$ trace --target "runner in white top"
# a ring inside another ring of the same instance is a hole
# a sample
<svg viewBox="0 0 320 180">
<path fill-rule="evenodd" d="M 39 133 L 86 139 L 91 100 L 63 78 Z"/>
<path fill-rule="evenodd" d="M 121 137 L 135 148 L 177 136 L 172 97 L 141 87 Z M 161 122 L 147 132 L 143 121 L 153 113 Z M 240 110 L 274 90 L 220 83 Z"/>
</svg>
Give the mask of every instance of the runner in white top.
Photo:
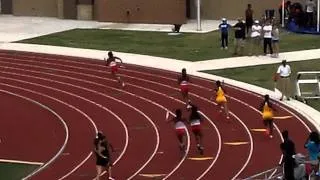
<svg viewBox="0 0 320 180">
<path fill-rule="evenodd" d="M 123 63 L 121 59 L 113 55 L 112 51 L 108 52 L 108 58 L 106 59 L 104 58 L 105 62 L 106 60 L 106 65 L 109 66 L 110 66 L 112 76 L 116 79 L 117 79 L 117 80 L 124 88 L 125 84 L 120 77 L 120 76 L 117 75 L 118 70 L 118 66 L 119 66 L 117 62 L 115 61 L 118 60 L 119 60 L 121 64 Z"/>
<path fill-rule="evenodd" d="M 175 117 L 174 117 L 171 119 L 169 119 L 169 111 L 167 111 L 166 117 L 166 121 L 169 122 L 174 122 L 175 129 L 177 137 L 178 138 L 180 151 L 184 154 L 185 153 L 186 143 L 186 130 L 187 128 L 184 122 L 186 121 L 182 116 L 182 111 L 179 109 L 178 108 L 175 112 Z"/>
</svg>

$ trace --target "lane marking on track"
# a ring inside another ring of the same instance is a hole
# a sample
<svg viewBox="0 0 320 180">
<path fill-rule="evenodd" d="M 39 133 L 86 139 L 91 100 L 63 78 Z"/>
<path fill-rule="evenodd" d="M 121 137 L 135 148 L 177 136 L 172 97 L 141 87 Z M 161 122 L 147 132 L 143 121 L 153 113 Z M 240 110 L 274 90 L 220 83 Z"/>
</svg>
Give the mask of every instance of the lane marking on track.
<svg viewBox="0 0 320 180">
<path fill-rule="evenodd" d="M 202 178 L 213 166 L 217 160 L 221 150 L 221 136 L 216 126 L 206 115 L 201 112 L 200 112 L 205 118 L 209 120 L 209 121 L 218 133 L 219 143 L 218 154 L 209 167 L 198 179 Z M 32 71 L 23 69 L 23 70 L 23 71 L 34 72 L 38 73 L 51 75 L 79 81 L 85 82 L 96 85 L 105 87 L 116 90 L 121 91 L 121 90 L 96 83 L 83 80 L 76 79 L 68 76 L 64 76 L 48 73 L 41 72 L 37 71 Z M 74 74 L 79 74 L 90 77 L 112 81 L 114 81 L 107 78 L 102 78 L 94 75 L 90 75 L 76 72 L 67 71 L 63 70 L 59 70 L 59 71 L 66 72 Z M 139 86 L 136 86 L 132 84 L 129 84 L 132 86 L 149 91 L 154 92 L 158 94 L 164 95 L 164 94 L 157 92 L 153 90 L 144 88 Z M 168 88 L 178 90 L 178 88 L 174 88 L 170 86 L 160 83 L 155 83 L 161 86 L 168 87 Z M 181 161 L 177 167 L 170 173 L 167 176 L 171 175 L 174 171 L 176 171 L 183 161 L 182 159 Z M 8 63 L 11 64 L 18 64 L 18 65 L 30 67 L 30 65 L 24 65 L 16 63 Z M 197 95 L 195 95 L 196 97 L 206 101 L 209 101 Z M 9 67 L 7 68 L 22 70 L 22 69 L 18 68 Z M 135 94 L 129 93 L 125 91 L 122 91 L 131 95 L 136 96 Z M 173 99 L 180 102 L 180 100 L 178 100 L 172 97 L 168 97 L 168 98 Z M 141 80 L 142 79 L 132 77 L 132 78 Z M 38 67 L 40 66 L 32 66 L 31 64 L 31 67 Z M 41 68 L 47 69 L 49 68 L 40 67 Z M 150 81 L 143 80 L 143 81 L 150 82 Z M 236 117 L 237 121 L 238 120 L 240 119 Z M 210 103 L 214 104 L 216 103 L 211 102 Z M 145 99 L 145 98 L 140 97 L 140 98 Z M 7 72 L 2 72 L 5 73 L 9 73 Z M 11 73 L 14 74 L 18 74 L 16 73 Z M 163 178 L 166 179 L 167 177 Z M 233 116 L 235 116 L 234 113 Z M 39 78 L 42 79 L 44 78 Z M 151 82 L 154 83 L 156 82 Z"/>
<path fill-rule="evenodd" d="M 192 157 L 188 158 L 189 160 L 202 161 L 207 160 L 211 160 L 215 158 L 213 157 Z"/>
<path fill-rule="evenodd" d="M 204 80 L 212 82 L 211 81 L 213 80 L 208 80 L 204 78 L 198 78 Z M 249 92 L 249 94 L 255 94 L 253 93 L 248 91 L 249 90 L 243 90 L 248 93 Z M 282 107 L 281 108 L 286 110 L 290 112 L 290 110 L 286 109 L 288 108 Z M 61 60 L 61 61 L 70 62 L 70 61 L 65 60 Z M 171 78 L 164 77 L 162 78 L 169 79 Z M 195 85 L 201 88 L 201 85 L 199 86 L 200 85 Z M 88 64 L 86 63 L 78 63 L 81 64 Z M 240 90 L 238 89 L 240 88 L 234 88 L 234 87 L 232 88 Z M 301 120 L 302 119 L 298 118 L 300 121 L 301 123 Z M 309 130 L 307 126 L 307 128 L 310 132 L 310 128 Z M 50 59 L 48 58 L 43 58 L 46 59 Z M 50 58 L 53 59 L 57 59 L 55 58 Z M 152 68 L 147 68 L 150 69 L 154 69 Z M 168 70 L 164 71 L 164 72 L 168 72 L 166 71 Z M 172 72 L 175 74 L 177 73 Z M 242 90 L 243 91 L 241 88 L 240 91 Z M 76 63 L 78 62 L 73 62 Z M 293 114 L 292 111 L 291 113 Z M 295 114 L 294 115 L 297 117 Z M 279 131 L 278 128 L 277 130 Z M 29 57 L 31 57 L 30 55 Z M 40 56 L 39 58 L 41 58 Z"/>
<path fill-rule="evenodd" d="M 139 176 L 141 176 L 151 178 L 161 177 L 167 175 L 165 174 L 139 174 Z"/>
<path fill-rule="evenodd" d="M 251 129 L 251 131 L 256 132 L 266 132 L 268 130 L 261 128 L 257 128 L 255 129 Z"/>
<path fill-rule="evenodd" d="M 69 129 L 66 123 L 62 117 L 57 113 L 53 110 L 47 106 L 39 102 L 27 97 L 14 93 L 1 89 L 0 90 L 0 91 L 14 96 L 19 97 L 23 99 L 27 100 L 40 106 L 46 109 L 59 119 L 62 125 L 64 126 L 66 135 L 65 134 L 65 139 L 61 147 L 57 153 L 47 162 L 41 165 L 42 166 L 38 168 L 32 172 L 27 176 L 23 178 L 23 180 L 28 179 L 32 176 L 33 176 L 39 172 L 44 169 L 56 160 L 61 154 L 64 151 L 69 139 Z M 11 87 L 10 85 L 4 83 L 0 83 L 0 84 Z M 26 90 L 20 87 L 15 87 L 14 85 L 13 88 L 14 88 Z M 32 93 L 34 93 L 33 91 Z M 42 95 L 41 93 L 40 95 Z"/>
<path fill-rule="evenodd" d="M 236 146 L 249 144 L 249 142 L 226 142 L 223 144 L 227 145 Z"/>
<path fill-rule="evenodd" d="M 38 162 L 28 161 L 14 160 L 4 159 L 0 159 L 0 163 L 10 163 L 23 164 L 38 165 L 40 166 L 44 164 L 43 162 Z"/>
<path fill-rule="evenodd" d="M 276 116 L 272 118 L 282 120 L 285 119 L 290 119 L 294 116 Z"/>
</svg>

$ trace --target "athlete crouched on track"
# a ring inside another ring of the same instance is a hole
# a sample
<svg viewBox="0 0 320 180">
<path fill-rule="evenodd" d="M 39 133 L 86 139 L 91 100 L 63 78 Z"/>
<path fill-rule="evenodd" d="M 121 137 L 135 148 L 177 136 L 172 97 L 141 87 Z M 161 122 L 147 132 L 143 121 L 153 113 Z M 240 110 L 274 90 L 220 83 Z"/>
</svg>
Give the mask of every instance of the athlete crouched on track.
<svg viewBox="0 0 320 180">
<path fill-rule="evenodd" d="M 106 61 L 106 65 L 110 67 L 111 69 L 111 73 L 114 78 L 118 80 L 117 81 L 121 84 L 122 88 L 123 86 L 124 88 L 125 84 L 122 80 L 120 76 L 117 75 L 119 67 L 119 64 L 115 61 L 118 60 L 119 60 L 121 64 L 123 63 L 122 59 L 121 59 L 118 57 L 114 56 L 112 52 L 110 52 L 112 51 L 108 52 L 108 57 Z"/>
<path fill-rule="evenodd" d="M 185 123 L 186 120 L 182 117 L 182 111 L 179 109 L 178 108 L 175 112 L 175 117 L 174 117 L 171 119 L 169 119 L 169 112 L 167 112 L 166 119 L 167 122 L 174 122 L 175 126 L 175 129 L 177 137 L 178 138 L 180 151 L 183 153 L 185 153 L 186 143 L 186 128 L 187 130 Z"/>
<path fill-rule="evenodd" d="M 273 138 L 273 118 L 274 116 L 273 111 L 275 110 L 270 102 L 270 100 L 269 95 L 265 95 L 264 98 L 264 100 L 260 106 L 260 109 L 262 113 L 263 122 L 265 127 L 266 127 L 266 134 L 269 135 L 270 138 Z"/>
<path fill-rule="evenodd" d="M 96 163 L 97 175 L 95 179 L 98 180 L 99 180 L 102 173 L 105 168 L 107 172 L 109 180 L 113 180 L 115 178 L 112 178 L 111 173 L 112 162 L 111 161 L 109 148 L 111 148 L 111 150 L 113 150 L 112 146 L 108 142 L 102 132 L 98 132 L 96 137 L 94 140 L 94 146 L 95 146 L 94 150 L 96 157 Z"/>
<path fill-rule="evenodd" d="M 202 119 L 198 111 L 198 110 L 197 106 L 193 105 L 191 105 L 191 111 L 189 119 L 189 122 L 191 126 L 191 129 L 195 137 L 196 142 L 197 146 L 197 148 L 200 154 L 203 155 L 204 148 L 203 147 L 202 141 L 203 133 L 202 135 L 201 125 Z"/>
</svg>

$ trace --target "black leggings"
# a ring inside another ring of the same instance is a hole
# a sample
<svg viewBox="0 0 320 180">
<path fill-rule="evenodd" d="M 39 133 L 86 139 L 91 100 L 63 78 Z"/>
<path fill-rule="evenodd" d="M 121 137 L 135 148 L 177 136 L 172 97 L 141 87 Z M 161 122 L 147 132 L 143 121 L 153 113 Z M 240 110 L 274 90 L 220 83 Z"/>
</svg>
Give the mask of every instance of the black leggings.
<svg viewBox="0 0 320 180">
<path fill-rule="evenodd" d="M 272 41 L 271 40 L 273 39 L 270 38 L 264 38 L 264 54 L 267 54 L 267 46 L 269 46 L 270 54 L 273 54 L 272 43 L 271 45 Z"/>
<path fill-rule="evenodd" d="M 225 48 L 226 47 L 228 46 L 228 33 L 221 33 L 221 47 Z"/>
<path fill-rule="evenodd" d="M 263 120 L 265 126 L 269 128 L 270 132 L 270 135 L 273 135 L 273 119 L 267 119 Z"/>
</svg>

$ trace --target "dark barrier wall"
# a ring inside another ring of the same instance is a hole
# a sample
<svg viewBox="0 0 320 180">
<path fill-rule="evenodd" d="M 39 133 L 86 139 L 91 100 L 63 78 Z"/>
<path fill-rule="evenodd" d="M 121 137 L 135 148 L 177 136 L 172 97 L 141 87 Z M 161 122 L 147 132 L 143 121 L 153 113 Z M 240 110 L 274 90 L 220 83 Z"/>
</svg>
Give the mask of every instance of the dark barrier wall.
<svg viewBox="0 0 320 180">
<path fill-rule="evenodd" d="M 4 14 L 12 14 L 13 10 L 12 12 L 12 0 L 1 0 L 1 13 Z"/>
<path fill-rule="evenodd" d="M 77 19 L 77 5 L 76 7 L 77 0 L 64 0 L 63 3 L 63 8 L 64 18 L 67 19 Z"/>
<path fill-rule="evenodd" d="M 158 23 L 163 24 L 186 23 L 186 4 L 185 0 L 95 0 L 94 5 L 94 18 L 99 21 L 103 21 L 133 23 Z"/>
</svg>

